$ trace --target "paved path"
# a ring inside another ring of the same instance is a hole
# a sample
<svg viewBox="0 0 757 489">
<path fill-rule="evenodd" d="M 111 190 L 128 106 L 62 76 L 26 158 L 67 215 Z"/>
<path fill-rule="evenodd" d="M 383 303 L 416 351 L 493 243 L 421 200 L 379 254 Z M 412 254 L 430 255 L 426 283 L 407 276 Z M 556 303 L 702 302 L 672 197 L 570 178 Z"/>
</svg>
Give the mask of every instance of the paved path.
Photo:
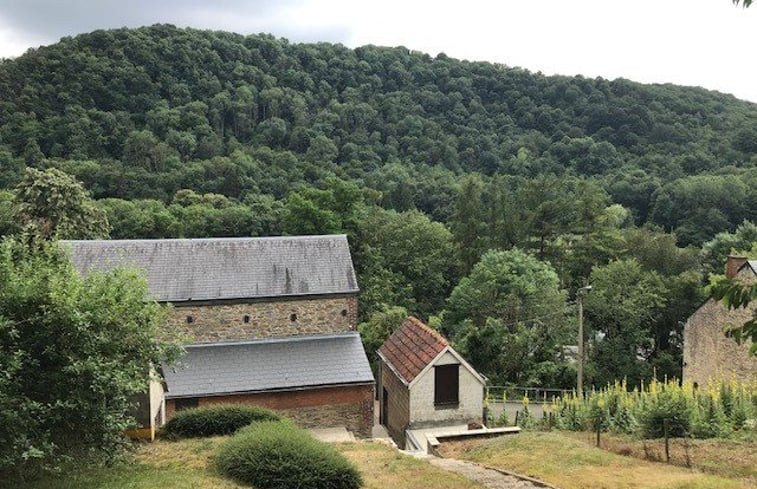
<svg viewBox="0 0 757 489">
<path fill-rule="evenodd" d="M 543 489 L 543 487 L 530 482 L 489 469 L 485 468 L 474 463 L 453 459 L 441 458 L 428 456 L 427 461 L 432 464 L 446 470 L 458 473 L 469 479 L 480 483 L 488 489 L 532 489 L 536 488 Z"/>
</svg>

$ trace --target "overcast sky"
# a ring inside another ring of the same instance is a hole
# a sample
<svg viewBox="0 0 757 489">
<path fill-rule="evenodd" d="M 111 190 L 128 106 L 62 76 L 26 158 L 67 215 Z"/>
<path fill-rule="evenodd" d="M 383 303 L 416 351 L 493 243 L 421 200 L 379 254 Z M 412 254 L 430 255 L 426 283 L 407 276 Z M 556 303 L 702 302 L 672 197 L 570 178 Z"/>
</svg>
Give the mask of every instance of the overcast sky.
<svg viewBox="0 0 757 489">
<path fill-rule="evenodd" d="M 298 42 L 322 41 L 339 42 L 351 47 L 369 44 L 406 47 L 435 55 L 441 51 L 452 57 L 496 62 L 551 74 L 621 77 L 643 82 L 666 82 L 707 87 L 757 102 L 757 4 L 748 10 L 733 6 L 730 0 L 504 0 L 494 1 L 472 0 L 453 1 L 399 0 L 364 1 L 351 0 L 0 0 L 0 57 L 15 57 L 32 47 L 56 42 L 60 37 L 105 28 L 163 23 L 246 33 L 266 32 Z"/>
</svg>

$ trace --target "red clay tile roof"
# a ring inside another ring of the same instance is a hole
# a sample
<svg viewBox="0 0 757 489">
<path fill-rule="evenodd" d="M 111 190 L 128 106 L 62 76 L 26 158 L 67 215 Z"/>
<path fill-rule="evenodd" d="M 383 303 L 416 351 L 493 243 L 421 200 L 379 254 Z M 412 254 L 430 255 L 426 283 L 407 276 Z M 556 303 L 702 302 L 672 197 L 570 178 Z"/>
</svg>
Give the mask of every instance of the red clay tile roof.
<svg viewBox="0 0 757 489">
<path fill-rule="evenodd" d="M 400 328 L 386 340 L 379 350 L 385 359 L 408 384 L 445 348 L 449 345 L 447 340 L 438 333 L 414 317 L 408 317 Z"/>
</svg>

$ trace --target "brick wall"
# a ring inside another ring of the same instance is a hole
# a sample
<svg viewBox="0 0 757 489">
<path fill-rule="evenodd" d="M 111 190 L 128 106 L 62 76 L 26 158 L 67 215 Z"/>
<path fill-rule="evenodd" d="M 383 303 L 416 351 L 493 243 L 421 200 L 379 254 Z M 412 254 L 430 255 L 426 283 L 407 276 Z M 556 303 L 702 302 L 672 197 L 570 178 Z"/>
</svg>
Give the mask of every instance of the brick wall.
<svg viewBox="0 0 757 489">
<path fill-rule="evenodd" d="M 728 310 L 719 302 L 710 300 L 689 317 L 684 329 L 683 368 L 683 380 L 694 382 L 703 387 L 707 385 L 708 379 L 721 377 L 728 378 L 733 376 L 740 380 L 749 381 L 757 380 L 757 359 L 749 354 L 750 342 L 739 345 L 732 339 L 725 337 L 723 330 L 726 325 L 740 325 L 757 314 L 757 308 Z M 741 281 L 752 282 L 756 279 L 750 269 L 745 269 L 737 276 Z"/>
<path fill-rule="evenodd" d="M 298 298 L 228 304 L 190 305 L 175 304 L 167 326 L 172 331 L 177 331 L 188 336 L 190 342 L 211 342 L 223 340 L 234 340 L 280 336 L 319 334 L 355 330 L 357 322 L 357 295 L 344 295 L 342 296 L 321 296 L 310 298 Z"/>
<path fill-rule="evenodd" d="M 409 423 L 410 407 L 409 393 L 408 389 L 387 365 L 382 361 L 380 365 L 380 380 L 379 393 L 381 410 L 384 406 L 383 393 L 383 389 L 386 389 L 388 396 L 388 418 L 385 426 L 389 434 L 394 441 L 401 449 L 405 449 L 405 431 L 408 427 Z"/>
<path fill-rule="evenodd" d="M 374 419 L 374 394 L 373 385 L 359 385 L 357 386 L 330 387 L 307 390 L 208 397 L 198 399 L 198 406 L 206 406 L 224 404 L 250 404 L 272 409 L 293 419 L 301 426 L 307 428 L 320 428 L 334 426 L 344 426 L 358 437 L 370 437 Z M 174 399 L 166 399 L 166 416 L 169 420 L 175 413 Z"/>
</svg>

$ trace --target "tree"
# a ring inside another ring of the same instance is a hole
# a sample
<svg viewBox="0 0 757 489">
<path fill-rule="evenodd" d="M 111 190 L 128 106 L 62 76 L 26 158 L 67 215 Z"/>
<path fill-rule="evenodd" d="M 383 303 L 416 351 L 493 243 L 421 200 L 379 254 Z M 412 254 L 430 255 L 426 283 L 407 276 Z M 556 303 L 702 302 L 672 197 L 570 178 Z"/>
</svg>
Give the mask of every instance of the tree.
<svg viewBox="0 0 757 489">
<path fill-rule="evenodd" d="M 161 306 L 148 300 L 146 280 L 136 272 L 122 269 L 81 278 L 57 242 L 6 238 L 0 244 L 0 471 L 4 476 L 32 477 L 69 463 L 88 463 L 116 458 L 125 442 L 123 432 L 134 423 L 128 414 L 132 406 L 130 397 L 145 390 L 149 367 L 174 358 L 175 347 L 155 341 L 157 331 L 164 318 Z"/>
<path fill-rule="evenodd" d="M 459 265 L 454 258 L 456 251 L 451 233 L 443 224 L 432 221 L 420 211 L 398 212 L 372 208 L 361 223 L 358 235 L 360 248 L 357 252 L 361 287 L 361 309 L 369 313 L 381 303 L 402 306 L 415 315 L 424 319 L 441 311 L 456 279 Z"/>
<path fill-rule="evenodd" d="M 739 5 L 740 3 L 745 8 L 751 7 L 753 0 L 732 0 L 734 5 Z"/>
<path fill-rule="evenodd" d="M 596 375 L 594 380 L 596 385 L 602 385 L 627 376 L 630 385 L 636 384 L 651 373 L 647 371 L 646 359 L 653 350 L 653 337 L 651 329 L 659 311 L 665 306 L 665 286 L 659 274 L 643 270 L 639 262 L 634 259 L 614 261 L 605 266 L 595 267 L 588 279 L 593 288 L 584 300 L 584 307 L 588 328 L 595 333 L 594 349 L 590 356 Z"/>
<path fill-rule="evenodd" d="M 757 225 L 746 220 L 738 226 L 734 232 L 722 232 L 717 234 L 703 245 L 701 251 L 703 262 L 708 272 L 721 274 L 728 255 L 735 252 L 743 250 L 748 250 L 752 247 L 753 243 L 757 243 Z"/>
<path fill-rule="evenodd" d="M 384 306 L 372 313 L 366 321 L 358 324 L 358 331 L 360 332 L 363 344 L 369 359 L 374 374 L 378 375 L 378 360 L 377 352 L 380 347 L 402 324 L 408 316 L 407 310 L 401 307 L 391 306 Z"/>
<path fill-rule="evenodd" d="M 488 318 L 500 319 L 506 324 L 528 321 L 532 318 L 563 311 L 565 304 L 565 293 L 559 289 L 559 278 L 551 266 L 517 249 L 507 251 L 491 250 L 484 254 L 468 276 L 464 277 L 453 291 L 448 301 L 445 319 L 451 328 L 469 319 L 477 326 L 483 326 Z"/>
<path fill-rule="evenodd" d="M 44 239 L 55 237 L 59 239 L 95 239 L 108 237 L 110 229 L 105 213 L 94 204 L 81 184 L 65 173 L 54 168 L 42 171 L 27 167 L 24 178 L 16 188 L 15 201 L 16 205 L 15 218 L 22 225 L 24 230 Z"/>
<path fill-rule="evenodd" d="M 570 340 L 569 333 L 572 327 L 567 315 L 564 291 L 559 290 L 559 278 L 551 266 L 517 249 L 506 251 L 492 250 L 484 254 L 467 277 L 463 278 L 450 296 L 447 309 L 443 315 L 444 330 L 456 342 L 461 352 L 483 373 L 497 382 L 532 382 L 543 385 L 567 385 L 564 380 L 575 378 L 565 374 L 565 364 L 559 360 L 559 347 Z"/>
<path fill-rule="evenodd" d="M 714 296 L 715 300 L 721 300 L 728 309 L 746 308 L 757 299 L 757 284 L 746 285 L 727 281 L 719 286 L 715 291 Z M 726 336 L 733 338 L 736 342 L 740 344 L 747 340 L 751 342 L 750 353 L 757 357 L 757 318 L 754 318 L 741 325 L 732 325 L 726 332 Z"/>
</svg>

